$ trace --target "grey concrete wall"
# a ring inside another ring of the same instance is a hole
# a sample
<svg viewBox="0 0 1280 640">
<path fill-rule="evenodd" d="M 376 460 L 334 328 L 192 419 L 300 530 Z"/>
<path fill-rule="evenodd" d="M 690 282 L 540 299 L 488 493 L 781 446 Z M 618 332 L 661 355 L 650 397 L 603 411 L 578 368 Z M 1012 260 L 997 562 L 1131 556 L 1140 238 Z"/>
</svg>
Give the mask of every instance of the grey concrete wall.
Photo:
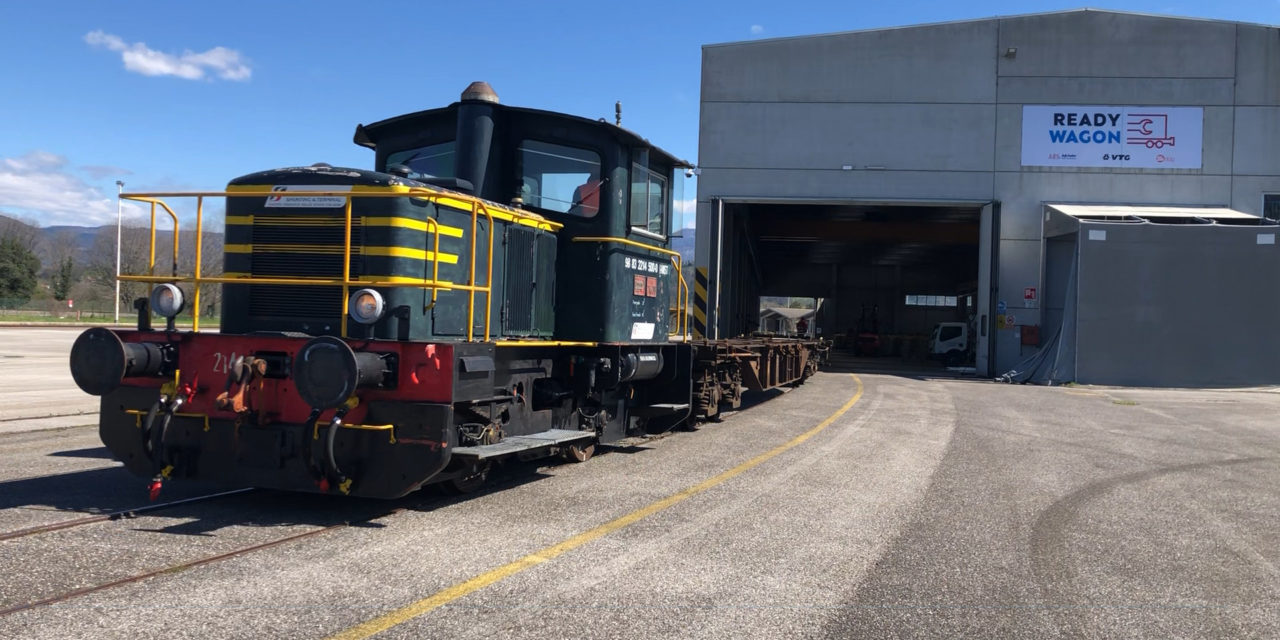
<svg viewBox="0 0 1280 640">
<path fill-rule="evenodd" d="M 1024 287 L 1043 287 L 1042 205 L 1046 202 L 1218 205 L 1259 213 L 1263 194 L 1280 188 L 1280 29 L 1235 23 L 1084 10 L 946 24 L 707 46 L 703 51 L 698 228 L 710 227 L 707 203 L 713 197 L 987 200 L 1000 201 L 998 295 L 1018 311 L 1018 324 L 1043 324 L 1038 301 L 1028 308 L 1021 299 Z M 1205 115 L 1201 170 L 1021 167 L 1021 111 L 1024 104 L 1081 104 L 1201 106 Z M 993 374 L 1005 371 L 1028 353 L 1010 331 L 999 331 Z M 697 246 L 698 262 L 705 265 L 712 249 L 710 238 L 700 233 Z"/>
<path fill-rule="evenodd" d="M 1259 385 L 1280 383 L 1280 340 L 1275 339 L 1275 328 L 1280 325 L 1280 301 L 1269 284 L 1253 274 L 1280 272 L 1280 244 L 1258 244 L 1259 233 L 1275 237 L 1276 227 L 1250 227 L 1085 223 L 1080 231 L 1079 296 L 1077 308 L 1077 380 L 1084 383 L 1180 387 Z M 1106 230 L 1106 240 L 1091 240 L 1089 230 Z"/>
</svg>

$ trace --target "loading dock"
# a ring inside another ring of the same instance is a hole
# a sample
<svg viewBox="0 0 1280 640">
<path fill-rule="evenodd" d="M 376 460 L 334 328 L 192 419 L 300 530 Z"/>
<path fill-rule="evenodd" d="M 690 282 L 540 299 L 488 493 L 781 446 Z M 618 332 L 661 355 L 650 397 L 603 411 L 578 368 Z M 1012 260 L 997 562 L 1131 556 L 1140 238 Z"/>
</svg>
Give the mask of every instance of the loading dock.
<svg viewBox="0 0 1280 640">
<path fill-rule="evenodd" d="M 859 335 L 876 337 L 873 346 L 864 344 L 857 349 L 861 355 L 919 360 L 927 357 L 927 339 L 934 326 L 942 322 L 968 322 L 979 339 L 978 347 L 966 356 L 969 365 L 980 351 L 985 358 L 993 316 L 983 310 L 989 307 L 991 203 L 966 201 L 820 200 L 794 199 L 725 199 L 715 204 L 724 211 L 716 220 L 723 261 L 711 266 L 724 290 L 711 292 L 729 303 L 710 309 L 711 325 L 732 336 L 758 331 L 759 301 L 762 296 L 794 296 L 826 299 L 814 324 L 839 347 L 854 349 Z M 987 241 L 983 242 L 984 217 Z"/>
</svg>

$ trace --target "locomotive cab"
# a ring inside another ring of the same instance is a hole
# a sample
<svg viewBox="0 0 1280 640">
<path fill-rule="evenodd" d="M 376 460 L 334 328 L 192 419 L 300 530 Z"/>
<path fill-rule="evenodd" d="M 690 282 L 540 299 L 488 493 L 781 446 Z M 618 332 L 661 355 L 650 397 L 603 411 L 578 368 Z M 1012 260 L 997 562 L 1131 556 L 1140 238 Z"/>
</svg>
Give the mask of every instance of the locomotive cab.
<svg viewBox="0 0 1280 640">
<path fill-rule="evenodd" d="M 533 279 L 519 287 L 541 296 L 554 289 L 554 305 L 536 306 L 534 322 L 551 322 L 558 340 L 608 342 L 663 342 L 682 331 L 669 323 L 670 308 L 682 305 L 687 294 L 678 279 L 679 256 L 670 250 L 670 237 L 681 229 L 673 210 L 683 198 L 684 170 L 691 166 L 620 126 L 567 114 L 501 105 L 485 83 L 474 83 L 459 103 L 356 127 L 355 143 L 375 149 L 377 169 L 430 183 L 465 188 L 481 198 L 522 208 L 563 226 L 556 239 L 554 267 L 543 259 L 552 249 L 541 245 L 533 248 Z M 514 319 L 517 312 L 509 307 L 499 311 Z"/>
</svg>

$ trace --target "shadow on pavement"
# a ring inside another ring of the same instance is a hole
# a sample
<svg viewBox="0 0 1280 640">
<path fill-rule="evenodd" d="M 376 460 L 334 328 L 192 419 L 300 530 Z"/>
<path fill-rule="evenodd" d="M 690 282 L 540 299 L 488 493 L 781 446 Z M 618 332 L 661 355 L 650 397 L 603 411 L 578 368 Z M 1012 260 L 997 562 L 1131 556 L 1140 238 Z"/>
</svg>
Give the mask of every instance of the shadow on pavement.
<svg viewBox="0 0 1280 640">
<path fill-rule="evenodd" d="M 950 369 L 937 362 L 914 360 L 897 357 L 878 357 L 856 356 L 849 352 L 832 351 L 828 361 L 820 370 L 829 373 L 847 373 L 887 375 L 923 381 L 936 380 L 952 380 L 989 381 L 989 379 L 977 377 L 971 367 L 964 371 Z"/>
<path fill-rule="evenodd" d="M 136 531 L 193 536 L 210 536 L 220 529 L 232 526 L 272 527 L 302 525 L 327 526 L 342 523 L 359 523 L 365 527 L 380 527 L 377 517 L 399 510 L 430 511 L 550 477 L 542 468 L 561 463 L 553 457 L 534 461 L 508 463 L 492 471 L 489 483 L 472 493 L 452 496 L 431 485 L 399 499 L 387 500 L 266 490 L 235 494 L 206 501 L 180 505 L 138 515 Z M 0 482 L 0 511 L 15 509 L 57 511 L 90 515 L 113 513 L 149 506 L 147 480 L 133 475 L 121 466 L 101 468 L 12 480 Z M 240 488 L 192 481 L 168 481 L 156 505 Z M 84 455 L 95 450 L 89 449 L 62 455 Z M 165 519 L 174 523 L 164 527 Z"/>
<path fill-rule="evenodd" d="M 71 450 L 59 451 L 47 454 L 52 457 L 67 457 L 84 458 L 114 460 L 114 457 L 106 447 L 95 447 Z"/>
</svg>

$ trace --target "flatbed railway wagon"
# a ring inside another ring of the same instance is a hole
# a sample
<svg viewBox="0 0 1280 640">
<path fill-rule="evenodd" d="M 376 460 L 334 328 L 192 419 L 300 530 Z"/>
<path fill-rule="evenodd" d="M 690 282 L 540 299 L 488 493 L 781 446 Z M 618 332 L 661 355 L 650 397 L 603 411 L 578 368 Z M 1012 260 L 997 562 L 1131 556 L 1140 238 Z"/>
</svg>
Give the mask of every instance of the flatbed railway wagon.
<svg viewBox="0 0 1280 640">
<path fill-rule="evenodd" d="M 150 296 L 136 300 L 137 329 L 90 328 L 75 341 L 70 357 L 71 373 L 82 390 L 101 397 L 100 432 L 104 444 L 132 473 L 151 479 L 152 496 L 170 478 L 198 478 L 230 485 L 393 498 L 434 482 L 471 490 L 503 459 L 557 455 L 584 462 L 599 444 L 695 424 L 741 401 L 741 391 L 797 384 L 815 371 L 823 350 L 819 341 L 795 339 L 694 340 L 688 330 L 688 299 L 680 256 L 670 248 L 674 207 L 688 164 L 613 123 L 501 104 L 487 83 L 473 83 L 455 104 L 356 127 L 354 142 L 375 152 L 375 171 L 318 165 L 254 172 L 234 180 L 221 192 L 121 194 L 151 208 L 151 263 L 146 273 L 120 275 L 122 281 L 148 283 Z M 207 201 L 225 199 L 223 270 L 207 276 L 201 252 Z M 179 217 L 169 203 L 178 197 L 194 200 L 194 271 L 179 274 Z M 220 331 L 201 331 L 201 285 L 223 285 Z M 172 263 L 157 266 L 157 212 L 173 221 Z M 190 331 L 175 326 L 190 298 Z"/>
</svg>

